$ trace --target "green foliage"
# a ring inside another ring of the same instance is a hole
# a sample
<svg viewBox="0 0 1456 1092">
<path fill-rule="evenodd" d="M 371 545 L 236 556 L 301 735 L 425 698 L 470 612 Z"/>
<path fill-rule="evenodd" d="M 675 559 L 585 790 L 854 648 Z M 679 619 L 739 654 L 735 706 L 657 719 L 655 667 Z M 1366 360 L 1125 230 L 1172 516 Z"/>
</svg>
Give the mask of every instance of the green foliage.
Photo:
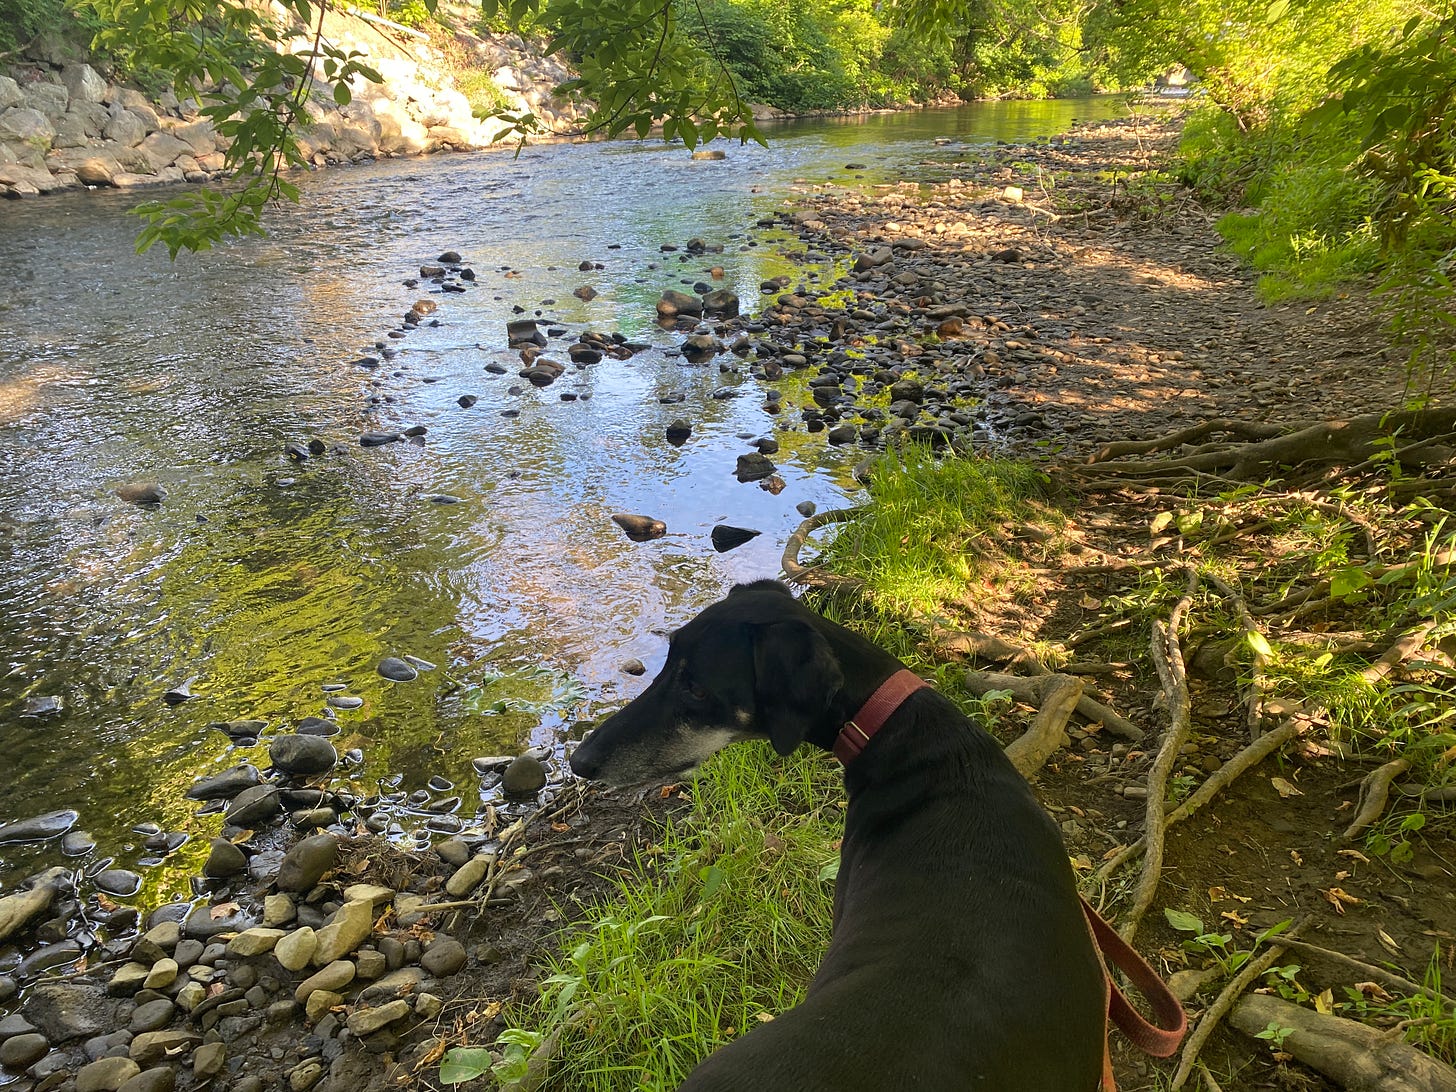
<svg viewBox="0 0 1456 1092">
<path fill-rule="evenodd" d="M 1437 942 L 1422 984 L 1435 995 L 1417 994 L 1405 997 L 1393 997 L 1379 993 L 1369 996 L 1352 987 L 1345 987 L 1346 1001 L 1341 1007 L 1348 1009 L 1352 1016 L 1384 1026 L 1394 1023 L 1401 1027 L 1404 1040 L 1449 1064 L 1456 1064 L 1456 1005 L 1445 999 L 1442 990 L 1442 962 L 1449 959 Z"/>
<path fill-rule="evenodd" d="M 89 39 L 96 28 L 81 18 L 80 13 L 73 11 L 65 0 L 0 0 L 0 53 L 18 50 L 39 36 L 46 35 L 79 41 Z"/>
</svg>

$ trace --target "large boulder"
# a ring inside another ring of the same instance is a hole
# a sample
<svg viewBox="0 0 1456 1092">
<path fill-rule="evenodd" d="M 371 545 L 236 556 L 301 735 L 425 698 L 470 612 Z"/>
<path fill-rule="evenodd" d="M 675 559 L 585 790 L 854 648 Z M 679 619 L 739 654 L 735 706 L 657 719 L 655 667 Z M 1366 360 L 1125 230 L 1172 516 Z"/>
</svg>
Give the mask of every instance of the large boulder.
<svg viewBox="0 0 1456 1092">
<path fill-rule="evenodd" d="M 23 101 L 23 95 L 17 82 L 12 78 L 5 76 L 0 76 L 0 112 L 15 106 L 21 105 Z"/>
<path fill-rule="evenodd" d="M 71 103 L 85 102 L 98 103 L 103 102 L 106 97 L 108 89 L 106 81 L 87 63 L 67 65 L 62 71 L 61 79 L 69 94 Z"/>
<path fill-rule="evenodd" d="M 26 106 L 42 114 L 53 124 L 63 116 L 69 104 L 69 94 L 66 88 L 62 85 L 45 81 L 39 81 L 24 86 L 23 91 Z"/>
<path fill-rule="evenodd" d="M 170 132 L 172 136 L 187 143 L 195 156 L 207 155 L 218 150 L 218 138 L 210 118 L 200 118 L 199 120 L 173 128 Z"/>
<path fill-rule="evenodd" d="M 106 139 L 128 147 L 137 147 L 146 136 L 149 130 L 145 120 L 139 115 L 125 108 L 114 111 L 103 129 L 103 135 Z"/>
<path fill-rule="evenodd" d="M 48 115 L 30 105 L 10 108 L 0 114 L 0 142 L 26 144 L 48 148 L 56 135 L 54 124 Z"/>
<path fill-rule="evenodd" d="M 150 134 L 144 138 L 139 146 L 140 150 L 145 154 L 153 172 L 158 172 L 171 165 L 181 156 L 192 152 L 192 146 L 166 132 L 158 131 Z"/>
</svg>

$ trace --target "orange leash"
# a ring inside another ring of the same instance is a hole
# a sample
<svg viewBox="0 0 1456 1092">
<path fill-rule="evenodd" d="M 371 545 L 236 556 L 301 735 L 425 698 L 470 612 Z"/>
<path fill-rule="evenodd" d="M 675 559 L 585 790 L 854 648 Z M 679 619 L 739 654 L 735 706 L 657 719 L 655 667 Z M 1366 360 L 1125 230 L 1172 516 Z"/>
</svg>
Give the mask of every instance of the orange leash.
<svg viewBox="0 0 1456 1092">
<path fill-rule="evenodd" d="M 1187 1030 L 1186 1016 L 1181 1004 L 1157 973 L 1084 898 L 1079 897 L 1086 919 L 1104 967 L 1108 1017 L 1136 1047 L 1153 1057 L 1169 1057 L 1177 1050 Z M 1132 984 L 1150 1002 L 1157 1024 L 1150 1022 L 1137 1011 L 1112 979 L 1107 969 L 1109 963 L 1123 972 Z M 1116 1092 L 1111 1063 L 1110 1046 L 1104 1045 L 1102 1092 Z"/>
</svg>

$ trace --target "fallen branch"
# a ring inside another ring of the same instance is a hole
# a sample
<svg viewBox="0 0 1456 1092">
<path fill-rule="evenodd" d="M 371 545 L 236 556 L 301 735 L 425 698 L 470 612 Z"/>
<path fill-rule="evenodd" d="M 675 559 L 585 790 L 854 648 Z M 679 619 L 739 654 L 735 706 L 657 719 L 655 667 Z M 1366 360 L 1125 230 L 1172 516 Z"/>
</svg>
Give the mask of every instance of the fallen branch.
<svg viewBox="0 0 1456 1092">
<path fill-rule="evenodd" d="M 1204 1044 L 1235 1003 L 1285 952 L 1282 942 L 1271 947 L 1248 961 L 1235 977 L 1229 982 L 1203 1014 L 1185 1042 L 1177 1069 L 1170 1085 L 1173 1092 L 1182 1089 L 1192 1072 Z M 1288 935 L 1297 934 L 1308 922 L 1307 918 L 1288 929 Z"/>
<path fill-rule="evenodd" d="M 1017 739 L 1005 748 L 1005 752 L 1022 775 L 1030 779 L 1064 743 L 1067 721 L 1075 709 L 1083 689 L 1082 680 L 1066 675 L 1051 675 L 1041 683 L 1039 711 L 1026 731 Z"/>
<path fill-rule="evenodd" d="M 863 513 L 866 509 L 862 506 L 853 508 L 831 510 L 819 513 L 803 521 L 787 540 L 781 559 L 781 567 L 787 579 L 791 582 L 828 590 L 860 590 L 864 585 L 860 580 L 827 572 L 817 567 L 806 566 L 800 563 L 799 556 L 811 532 L 830 524 L 850 521 Z"/>
<path fill-rule="evenodd" d="M 1379 819 L 1388 805 L 1392 781 L 1411 767 L 1407 759 L 1396 759 L 1382 765 L 1368 775 L 1361 784 L 1356 815 L 1342 836 L 1346 840 L 1350 840 Z"/>
<path fill-rule="evenodd" d="M 1166 825 L 1164 806 L 1168 779 L 1190 731 L 1190 700 L 1179 634 L 1184 616 L 1191 605 L 1199 580 L 1196 568 L 1187 567 L 1185 571 L 1187 583 L 1184 593 L 1171 612 L 1166 628 L 1154 620 L 1150 645 L 1154 662 L 1168 702 L 1169 723 L 1160 748 L 1148 775 L 1144 831 L 1144 865 L 1134 891 L 1132 907 L 1125 917 L 1119 932 L 1131 944 L 1142 916 L 1151 905 L 1160 881 Z"/>
<path fill-rule="evenodd" d="M 1009 691 L 1019 702 L 1039 707 L 1041 701 L 1040 687 L 1049 676 L 1045 675 L 1032 677 L 968 669 L 965 675 L 966 687 L 975 694 L 982 695 L 994 691 Z M 1139 742 L 1146 736 L 1142 730 L 1107 707 L 1084 694 L 1077 701 L 1077 711 L 1091 723 L 1100 724 L 1108 733 L 1133 742 Z"/>
<path fill-rule="evenodd" d="M 1272 1026 L 1290 1032 L 1281 1039 L 1280 1049 L 1340 1084 L 1350 1092 L 1456 1092 L 1456 1071 L 1408 1044 L 1381 1031 L 1344 1018 L 1321 1014 L 1272 996 L 1251 994 L 1237 1004 L 1230 1015 L 1229 1024 L 1248 1035 L 1256 1036 Z"/>
<path fill-rule="evenodd" d="M 1287 947 L 1324 958 L 1349 968 L 1364 978 L 1411 996 L 1421 996 L 1450 1005 L 1456 1005 L 1456 998 L 1437 990 L 1424 986 L 1376 965 L 1370 964 L 1339 952 L 1302 940 L 1282 938 Z"/>
<path fill-rule="evenodd" d="M 1435 621 L 1426 621 L 1405 632 L 1378 658 L 1361 672 L 1361 678 L 1368 683 L 1374 683 L 1388 675 L 1393 669 L 1419 653 L 1427 637 L 1436 627 Z"/>
</svg>

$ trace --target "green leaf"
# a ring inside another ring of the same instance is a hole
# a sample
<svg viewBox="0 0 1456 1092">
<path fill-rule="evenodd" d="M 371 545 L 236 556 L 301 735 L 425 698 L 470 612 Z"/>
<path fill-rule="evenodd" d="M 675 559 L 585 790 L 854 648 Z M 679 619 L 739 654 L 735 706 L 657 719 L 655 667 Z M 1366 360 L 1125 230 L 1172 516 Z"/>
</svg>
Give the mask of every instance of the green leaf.
<svg viewBox="0 0 1456 1092">
<path fill-rule="evenodd" d="M 819 871 L 818 877 L 821 882 L 832 882 L 837 880 L 840 868 L 840 859 L 836 858 L 825 864 Z"/>
<path fill-rule="evenodd" d="M 1373 583 L 1372 578 L 1362 567 L 1346 567 L 1338 570 L 1331 576 L 1330 593 L 1332 597 L 1338 599 L 1347 597 L 1359 591 Z"/>
<path fill-rule="evenodd" d="M 1245 635 L 1248 643 L 1255 653 L 1266 658 L 1273 658 L 1273 650 L 1264 635 L 1256 630 L 1249 630 Z"/>
<path fill-rule="evenodd" d="M 1271 25 L 1281 20 L 1288 12 L 1290 5 L 1289 0 L 1274 0 L 1266 10 L 1266 22 Z"/>
<path fill-rule="evenodd" d="M 352 99 L 352 94 L 347 83 L 340 82 L 335 84 L 333 90 L 333 97 L 336 103 L 341 106 L 348 105 Z"/>
<path fill-rule="evenodd" d="M 479 1078 L 489 1072 L 494 1061 L 489 1050 L 482 1048 L 455 1047 L 448 1050 L 440 1066 L 439 1081 L 444 1084 L 458 1084 Z"/>
<path fill-rule="evenodd" d="M 1171 927 L 1181 932 L 1187 932 L 1202 935 L 1204 927 L 1201 919 L 1192 914 L 1170 908 L 1164 908 L 1164 915 Z"/>
</svg>

